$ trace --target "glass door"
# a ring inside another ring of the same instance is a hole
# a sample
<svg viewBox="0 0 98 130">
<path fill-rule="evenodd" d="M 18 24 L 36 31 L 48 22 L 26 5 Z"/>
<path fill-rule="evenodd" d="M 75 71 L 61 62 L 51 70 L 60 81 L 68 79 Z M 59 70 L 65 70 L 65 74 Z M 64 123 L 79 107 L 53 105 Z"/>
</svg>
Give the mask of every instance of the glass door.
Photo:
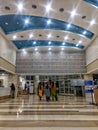
<svg viewBox="0 0 98 130">
<path fill-rule="evenodd" d="M 66 81 L 62 80 L 64 81 L 59 81 L 59 93 L 61 94 L 70 95 L 74 95 L 74 87 L 70 85 L 70 80 L 64 80 Z"/>
</svg>

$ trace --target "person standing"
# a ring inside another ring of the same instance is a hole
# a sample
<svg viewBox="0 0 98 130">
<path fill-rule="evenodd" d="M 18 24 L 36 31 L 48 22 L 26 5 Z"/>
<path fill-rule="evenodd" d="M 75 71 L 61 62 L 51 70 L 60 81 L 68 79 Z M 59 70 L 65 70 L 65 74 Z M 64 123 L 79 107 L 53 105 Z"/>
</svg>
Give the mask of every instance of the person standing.
<svg viewBox="0 0 98 130">
<path fill-rule="evenodd" d="M 48 84 L 47 84 L 45 89 L 46 101 L 50 101 L 50 89 Z"/>
<path fill-rule="evenodd" d="M 38 85 L 38 92 L 39 100 L 41 101 L 43 94 L 43 84 L 42 86 L 41 81 Z"/>
<path fill-rule="evenodd" d="M 15 86 L 13 82 L 10 87 L 11 89 L 10 94 L 11 92 L 11 98 L 14 98 L 15 96 Z"/>
<path fill-rule="evenodd" d="M 53 102 L 55 99 L 57 101 L 58 100 L 57 93 L 56 86 L 53 82 L 51 88 L 51 94 Z"/>
</svg>

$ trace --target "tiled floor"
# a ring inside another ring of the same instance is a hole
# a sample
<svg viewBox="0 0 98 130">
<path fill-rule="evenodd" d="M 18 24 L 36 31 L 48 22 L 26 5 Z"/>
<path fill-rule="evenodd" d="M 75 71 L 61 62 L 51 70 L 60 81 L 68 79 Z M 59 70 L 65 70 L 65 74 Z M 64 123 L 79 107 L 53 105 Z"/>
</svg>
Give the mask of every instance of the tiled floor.
<svg viewBox="0 0 98 130">
<path fill-rule="evenodd" d="M 22 96 L 21 96 L 16 99 L 10 99 L 5 102 L 0 103 L 0 130 L 10 130 L 8 129 L 17 130 L 31 130 L 31 129 L 35 130 L 40 128 L 40 130 L 51 130 L 49 129 L 56 130 L 98 130 L 98 110 L 97 106 L 93 105 L 90 105 L 89 100 L 86 99 L 88 98 L 75 97 L 63 96 L 59 96 L 59 100 L 58 101 L 54 101 L 46 102 L 45 97 L 43 97 L 42 101 L 39 101 L 37 96 L 31 95 L 24 95 Z"/>
</svg>

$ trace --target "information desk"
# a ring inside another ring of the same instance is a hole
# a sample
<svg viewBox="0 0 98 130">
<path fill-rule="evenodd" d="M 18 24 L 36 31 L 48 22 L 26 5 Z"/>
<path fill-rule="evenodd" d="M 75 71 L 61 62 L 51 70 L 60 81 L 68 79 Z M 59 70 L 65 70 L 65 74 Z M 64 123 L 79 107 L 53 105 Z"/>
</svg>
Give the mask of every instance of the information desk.
<svg viewBox="0 0 98 130">
<path fill-rule="evenodd" d="M 98 88 L 97 88 L 95 89 L 94 90 L 94 94 L 95 102 L 98 106 Z"/>
<path fill-rule="evenodd" d="M 0 98 L 5 97 L 11 96 L 10 95 L 10 87 L 6 87 L 4 88 L 0 87 Z"/>
</svg>

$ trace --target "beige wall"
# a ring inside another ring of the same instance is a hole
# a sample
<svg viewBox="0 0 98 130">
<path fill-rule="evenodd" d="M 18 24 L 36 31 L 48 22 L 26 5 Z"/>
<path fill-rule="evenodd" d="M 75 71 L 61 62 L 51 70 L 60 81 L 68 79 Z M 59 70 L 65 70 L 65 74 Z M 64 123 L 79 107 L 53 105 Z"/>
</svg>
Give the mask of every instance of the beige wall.
<svg viewBox="0 0 98 130">
<path fill-rule="evenodd" d="M 84 80 L 93 80 L 93 78 L 92 74 L 85 74 L 84 76 Z"/>
<path fill-rule="evenodd" d="M 98 36 L 91 44 L 87 49 L 85 55 L 86 53 L 86 59 L 87 73 L 93 72 L 92 73 L 96 71 L 98 67 Z"/>
<path fill-rule="evenodd" d="M 87 66 L 87 72 L 96 73 L 98 72 L 98 59 L 94 61 L 88 65 Z"/>
<path fill-rule="evenodd" d="M 0 69 L 3 69 L 8 71 L 9 72 L 15 73 L 15 66 L 6 60 L 1 57 L 0 58 Z"/>
<path fill-rule="evenodd" d="M 1 31 L 0 29 L 0 57 L 2 57 L 12 64 L 15 65 L 16 63 L 16 49 L 11 42 L 6 39 L 4 35 Z"/>
</svg>

